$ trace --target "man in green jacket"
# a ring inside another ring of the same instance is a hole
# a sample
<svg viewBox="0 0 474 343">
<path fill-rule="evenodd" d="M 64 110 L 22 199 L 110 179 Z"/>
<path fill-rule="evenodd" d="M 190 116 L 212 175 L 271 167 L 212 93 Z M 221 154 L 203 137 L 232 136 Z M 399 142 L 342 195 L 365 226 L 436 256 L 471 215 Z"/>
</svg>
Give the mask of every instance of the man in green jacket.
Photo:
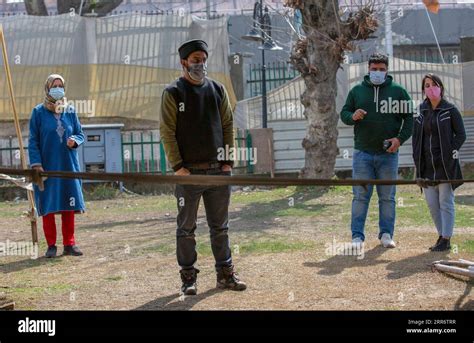
<svg viewBox="0 0 474 343">
<path fill-rule="evenodd" d="M 381 54 L 374 54 L 369 59 L 369 74 L 365 76 L 363 81 L 351 89 L 341 113 L 341 119 L 345 124 L 354 126 L 354 137 L 353 170 L 352 175 L 353 179 L 397 179 L 398 173 L 398 149 L 412 135 L 413 119 L 413 104 L 406 90 L 400 85 L 394 82 L 392 76 L 388 75 L 388 57 Z M 395 244 L 393 240 L 395 219 L 395 199 L 396 189 L 395 185 L 378 185 L 376 189 L 379 197 L 379 238 L 383 246 L 387 248 L 394 248 Z M 352 240 L 354 244 L 362 244 L 365 239 L 364 228 L 369 205 L 374 186 L 370 185 L 365 188 L 361 186 L 353 186 L 352 217 L 351 222 Z"/>
<path fill-rule="evenodd" d="M 160 126 L 160 134 L 168 160 L 177 175 L 185 176 L 190 174 L 213 175 L 231 175 L 233 161 L 219 160 L 219 151 L 226 148 L 230 149 L 234 146 L 232 109 L 224 86 L 216 81 L 206 77 L 207 73 L 208 45 L 202 40 L 191 40 L 182 44 L 178 50 L 183 71 L 183 76 L 168 85 L 162 95 Z M 234 270 L 228 234 L 228 207 L 230 202 L 231 186 L 215 186 L 181 185 L 177 184 L 175 191 L 178 205 L 177 228 L 177 258 L 181 271 L 182 286 L 181 290 L 184 295 L 193 295 L 197 293 L 196 284 L 198 269 L 194 267 L 197 260 L 195 234 L 196 224 L 200 198 L 203 197 L 211 239 L 211 247 L 216 261 L 217 287 L 239 291 L 247 289 L 245 283 L 240 280 Z"/>
</svg>

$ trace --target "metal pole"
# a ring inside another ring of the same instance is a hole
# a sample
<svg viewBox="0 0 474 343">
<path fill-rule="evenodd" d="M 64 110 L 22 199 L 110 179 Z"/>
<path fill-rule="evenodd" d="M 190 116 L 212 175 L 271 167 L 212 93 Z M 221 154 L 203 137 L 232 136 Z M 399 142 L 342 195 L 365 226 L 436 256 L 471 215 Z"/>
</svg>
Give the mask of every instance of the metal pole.
<svg viewBox="0 0 474 343">
<path fill-rule="evenodd" d="M 425 5 L 426 16 L 427 15 L 430 25 L 431 28 L 435 39 L 440 56 L 443 63 L 444 64 L 446 64 L 438 39 L 433 25 L 428 11 L 428 9 Z"/>
<path fill-rule="evenodd" d="M 207 19 L 210 19 L 211 13 L 211 2 L 210 0 L 206 0 L 206 11 Z"/>
<path fill-rule="evenodd" d="M 267 128 L 267 99 L 266 78 L 266 74 L 265 53 L 265 49 L 262 49 L 262 128 Z M 264 1 L 260 0 L 260 15 L 259 20 L 261 33 L 263 40 L 264 43 L 265 41 L 265 35 L 262 28 L 263 20 L 263 2 Z"/>
<path fill-rule="evenodd" d="M 14 121 L 17 136 L 19 145 L 20 152 L 20 156 L 21 164 L 23 169 L 27 169 L 27 165 L 24 146 L 22 138 L 22 134 L 18 116 L 16 102 L 14 93 L 10 67 L 8 62 L 8 58 L 3 28 L 0 23 L 0 42 L 2 46 L 2 51 L 5 73 L 8 86 Z M 34 193 L 31 191 L 27 191 L 27 196 L 30 206 L 29 213 L 31 228 L 33 245 L 38 243 L 37 222 L 34 199 Z"/>
<path fill-rule="evenodd" d="M 390 4 L 389 0 L 387 0 L 385 4 L 385 36 L 386 52 L 389 57 L 393 57 L 393 50 L 392 31 L 392 24 L 391 15 Z"/>
<path fill-rule="evenodd" d="M 79 16 L 83 15 L 82 14 L 83 7 L 84 1 L 85 0 L 81 0 L 79 11 Z"/>
<path fill-rule="evenodd" d="M 267 98 L 266 79 L 266 74 L 265 55 L 265 51 L 266 50 L 262 49 L 262 126 L 263 128 L 267 128 Z"/>
</svg>

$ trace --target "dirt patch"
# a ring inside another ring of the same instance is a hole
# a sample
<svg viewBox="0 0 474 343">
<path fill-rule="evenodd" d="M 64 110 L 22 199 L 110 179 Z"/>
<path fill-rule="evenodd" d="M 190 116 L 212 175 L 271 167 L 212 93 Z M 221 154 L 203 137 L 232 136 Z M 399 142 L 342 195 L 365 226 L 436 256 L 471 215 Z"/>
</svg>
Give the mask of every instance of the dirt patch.
<svg viewBox="0 0 474 343">
<path fill-rule="evenodd" d="M 448 254 L 428 252 L 427 248 L 438 238 L 431 222 L 426 220 L 426 205 L 415 187 L 400 187 L 397 195 L 403 199 L 397 213 L 396 248 L 388 250 L 380 247 L 378 240 L 376 197 L 372 200 L 366 231 L 368 236 L 363 258 L 328 254 L 332 243 L 350 241 L 349 225 L 351 193 L 349 188 L 335 188 L 326 193 L 292 187 L 234 193 L 230 212 L 231 242 L 235 264 L 241 277 L 248 283 L 248 290 L 241 293 L 215 290 L 214 265 L 204 213 L 201 204 L 197 231 L 199 260 L 198 296 L 182 298 L 178 293 L 180 283 L 175 255 L 175 226 L 176 204 L 173 196 L 122 196 L 116 199 L 87 202 L 87 213 L 77 217 L 76 241 L 86 255 L 80 258 L 62 257 L 52 260 L 13 256 L 0 257 L 0 290 L 15 301 L 17 309 L 63 309 L 67 310 L 90 309 L 186 310 L 253 309 L 302 310 L 355 310 L 372 309 L 389 310 L 474 309 L 473 282 L 430 271 L 429 264 L 438 259 L 474 259 L 474 187 L 463 187 L 458 191 L 456 235 L 453 239 L 454 250 Z M 23 213 L 28 207 L 26 202 L 0 202 L 0 241 L 24 241 L 30 238 L 28 222 Z M 40 255 L 45 249 L 44 237 L 40 231 Z"/>
</svg>

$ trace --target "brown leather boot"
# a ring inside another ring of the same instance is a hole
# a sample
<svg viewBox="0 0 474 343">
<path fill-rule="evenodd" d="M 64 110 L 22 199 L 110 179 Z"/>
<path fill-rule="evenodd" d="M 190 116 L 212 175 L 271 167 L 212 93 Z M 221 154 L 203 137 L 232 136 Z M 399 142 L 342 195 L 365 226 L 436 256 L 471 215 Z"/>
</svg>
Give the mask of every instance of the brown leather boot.
<svg viewBox="0 0 474 343">
<path fill-rule="evenodd" d="M 236 291 L 244 291 L 247 287 L 245 283 L 239 279 L 238 275 L 234 272 L 234 266 L 230 266 L 228 267 L 223 267 L 217 271 L 217 288 L 224 289 L 228 289 Z"/>
</svg>

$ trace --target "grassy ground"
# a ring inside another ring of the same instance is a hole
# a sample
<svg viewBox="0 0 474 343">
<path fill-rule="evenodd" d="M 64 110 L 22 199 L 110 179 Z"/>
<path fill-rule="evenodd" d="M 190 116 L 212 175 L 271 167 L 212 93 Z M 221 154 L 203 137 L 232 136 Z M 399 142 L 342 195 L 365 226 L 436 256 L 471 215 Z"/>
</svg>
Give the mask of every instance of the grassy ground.
<svg viewBox="0 0 474 343">
<path fill-rule="evenodd" d="M 429 264 L 435 260 L 464 258 L 474 260 L 474 187 L 465 185 L 456 192 L 456 226 L 451 253 L 431 253 L 427 249 L 437 238 L 427 207 L 418 189 L 414 187 L 398 187 L 397 199 L 396 249 L 387 250 L 380 247 L 377 239 L 378 213 L 376 191 L 372 200 L 366 227 L 367 241 L 363 258 L 327 254 L 332 243 L 350 241 L 349 224 L 350 220 L 351 188 L 336 187 L 324 192 L 318 189 L 293 187 L 233 192 L 230 211 L 231 245 L 235 263 L 241 276 L 248 284 L 248 290 L 242 293 L 216 291 L 212 252 L 202 204 L 198 216 L 197 247 L 199 258 L 199 296 L 183 298 L 178 295 L 180 283 L 175 257 L 175 227 L 176 201 L 172 195 L 150 196 L 119 196 L 115 199 L 88 201 L 86 213 L 77 217 L 76 240 L 86 255 L 80 258 L 64 257 L 50 260 L 13 256 L 0 257 L 0 290 L 15 300 L 18 309 L 349 309 L 474 309 L 473 282 L 430 271 Z M 27 202 L 0 202 L 0 241 L 26 241 L 30 236 L 26 214 Z M 89 198 L 108 198 L 109 190 L 104 189 Z M 40 231 L 40 255 L 45 249 L 44 237 Z"/>
</svg>

